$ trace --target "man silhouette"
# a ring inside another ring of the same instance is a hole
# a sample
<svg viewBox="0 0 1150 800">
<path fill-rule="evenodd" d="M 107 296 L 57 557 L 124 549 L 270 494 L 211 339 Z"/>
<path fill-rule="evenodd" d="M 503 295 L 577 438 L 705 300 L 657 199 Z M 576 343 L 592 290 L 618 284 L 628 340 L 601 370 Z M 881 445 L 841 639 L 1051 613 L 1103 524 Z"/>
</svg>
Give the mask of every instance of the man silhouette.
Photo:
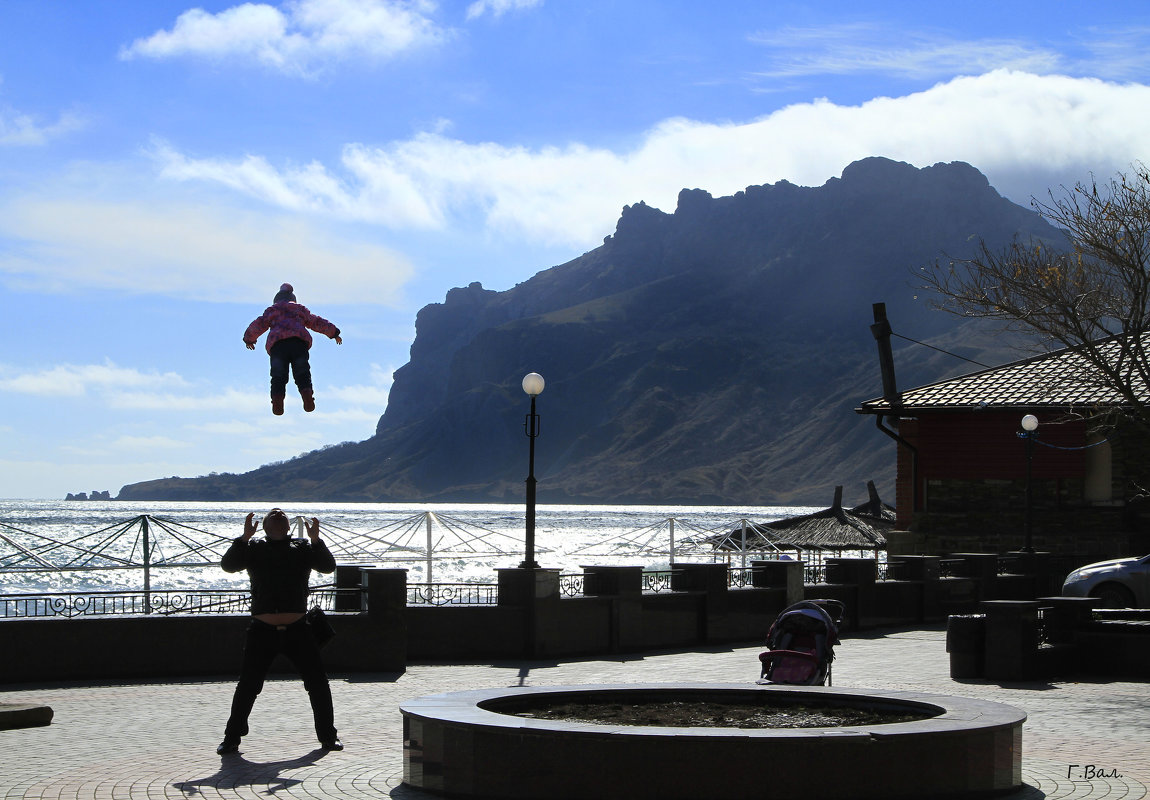
<svg viewBox="0 0 1150 800">
<path fill-rule="evenodd" d="M 314 517 L 305 522 L 308 540 L 289 539 L 290 522 L 285 512 L 275 507 L 263 518 L 264 539 L 252 540 L 259 526 L 251 512 L 246 516 L 243 535 L 235 540 L 221 559 L 221 568 L 230 573 L 246 570 L 251 584 L 252 600 L 251 608 L 252 620 L 247 630 L 241 672 L 235 691 L 223 740 L 216 749 L 220 755 L 238 752 L 241 737 L 248 734 L 248 718 L 262 687 L 276 653 L 285 653 L 299 673 L 309 696 L 317 738 L 325 750 L 343 750 L 335 727 L 331 692 L 318 647 L 305 617 L 310 572 L 332 573 L 335 568 L 334 558 L 319 536 L 319 521 Z"/>
</svg>

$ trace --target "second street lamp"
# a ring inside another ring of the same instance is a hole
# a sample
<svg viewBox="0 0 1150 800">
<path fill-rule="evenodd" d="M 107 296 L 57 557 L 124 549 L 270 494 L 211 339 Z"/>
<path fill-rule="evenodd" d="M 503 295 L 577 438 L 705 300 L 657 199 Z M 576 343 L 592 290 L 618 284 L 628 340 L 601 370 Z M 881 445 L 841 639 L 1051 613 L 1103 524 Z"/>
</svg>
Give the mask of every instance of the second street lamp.
<svg viewBox="0 0 1150 800">
<path fill-rule="evenodd" d="M 522 387 L 525 393 L 530 396 L 530 411 L 525 420 L 524 429 L 529 439 L 529 472 L 526 482 L 526 523 L 525 558 L 519 567 L 529 569 L 537 569 L 539 566 L 534 557 L 536 480 L 534 473 L 535 440 L 539 433 L 539 417 L 536 413 L 536 397 L 543 391 L 545 384 L 543 377 L 537 373 L 531 372 L 522 379 Z"/>
<path fill-rule="evenodd" d="M 1021 426 L 1023 430 L 1022 436 L 1026 439 L 1026 472 L 1025 495 L 1025 512 L 1024 523 L 1025 543 L 1023 552 L 1034 553 L 1033 545 L 1032 504 L 1032 465 L 1034 441 L 1039 422 L 1033 414 L 1026 414 L 1021 421 Z"/>
</svg>

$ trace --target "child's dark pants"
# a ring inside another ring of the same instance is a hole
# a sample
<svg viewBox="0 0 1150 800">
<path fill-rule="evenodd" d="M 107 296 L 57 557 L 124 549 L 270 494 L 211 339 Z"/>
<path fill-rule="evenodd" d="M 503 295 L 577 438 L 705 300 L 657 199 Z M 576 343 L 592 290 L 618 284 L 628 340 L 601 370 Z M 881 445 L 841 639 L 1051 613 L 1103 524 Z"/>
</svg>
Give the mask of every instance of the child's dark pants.
<svg viewBox="0 0 1150 800">
<path fill-rule="evenodd" d="M 270 350 L 270 372 L 271 378 L 270 393 L 272 397 L 282 397 L 286 394 L 289 366 L 295 382 L 301 392 L 312 391 L 312 382 L 309 359 L 309 344 L 299 337 L 290 337 L 276 342 Z"/>
</svg>

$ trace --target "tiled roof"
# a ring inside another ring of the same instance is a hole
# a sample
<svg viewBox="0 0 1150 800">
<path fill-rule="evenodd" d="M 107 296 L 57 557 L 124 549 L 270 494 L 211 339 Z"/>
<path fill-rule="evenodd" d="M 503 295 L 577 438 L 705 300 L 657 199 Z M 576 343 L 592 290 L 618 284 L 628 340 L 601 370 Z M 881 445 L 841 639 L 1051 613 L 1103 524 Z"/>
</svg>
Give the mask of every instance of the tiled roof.
<svg viewBox="0 0 1150 800">
<path fill-rule="evenodd" d="M 974 373 L 903 391 L 899 411 L 916 412 L 927 410 L 955 410 L 986 406 L 1000 408 L 1073 408 L 1124 405 L 1122 398 L 1115 390 L 1089 379 L 1090 370 L 1082 356 L 1069 348 Z M 892 412 L 892 405 L 884 397 L 863 402 L 856 412 L 874 414 Z M 1118 353 L 1117 340 L 1110 340 L 1100 346 Z M 1143 387 L 1143 396 L 1150 399 L 1150 387 Z M 1150 334 L 1144 334 L 1144 344 L 1150 344 Z"/>
</svg>

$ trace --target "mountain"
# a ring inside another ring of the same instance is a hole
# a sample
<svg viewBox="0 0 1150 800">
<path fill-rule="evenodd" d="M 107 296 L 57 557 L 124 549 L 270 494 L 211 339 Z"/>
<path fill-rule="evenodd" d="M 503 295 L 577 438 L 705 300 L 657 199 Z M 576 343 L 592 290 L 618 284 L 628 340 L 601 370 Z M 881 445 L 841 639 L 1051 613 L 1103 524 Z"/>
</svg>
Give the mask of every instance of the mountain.
<svg viewBox="0 0 1150 800">
<path fill-rule="evenodd" d="M 1001 197 L 978 170 L 961 162 L 918 168 L 878 157 L 855 162 L 821 187 L 802 187 L 783 181 L 718 198 L 700 190 L 683 190 L 671 215 L 640 202 L 624 208 L 615 230 L 600 247 L 500 293 L 474 283 L 419 311 L 409 362 L 396 372 L 387 408 L 370 440 L 332 447 L 239 475 L 163 479 L 123 486 L 118 499 L 381 501 L 515 501 L 523 498 L 528 445 L 523 426 L 529 402 L 519 386 L 523 374 L 539 371 L 548 383 L 537 401 L 542 430 L 535 444 L 539 502 L 691 504 L 826 504 L 838 483 L 863 496 L 868 478 L 893 499 L 894 444 L 852 408 L 881 392 L 875 345 L 869 331 L 873 302 L 885 302 L 895 331 L 922 340 L 941 336 L 951 349 L 991 364 L 1006 359 L 1001 339 L 932 308 L 916 287 L 913 271 L 938 259 L 971 255 L 981 237 L 995 247 L 1016 237 L 1054 239 L 1059 235 L 1036 214 Z M 973 368 L 923 347 L 907 346 L 895 351 L 900 383 L 906 387 Z"/>
</svg>

